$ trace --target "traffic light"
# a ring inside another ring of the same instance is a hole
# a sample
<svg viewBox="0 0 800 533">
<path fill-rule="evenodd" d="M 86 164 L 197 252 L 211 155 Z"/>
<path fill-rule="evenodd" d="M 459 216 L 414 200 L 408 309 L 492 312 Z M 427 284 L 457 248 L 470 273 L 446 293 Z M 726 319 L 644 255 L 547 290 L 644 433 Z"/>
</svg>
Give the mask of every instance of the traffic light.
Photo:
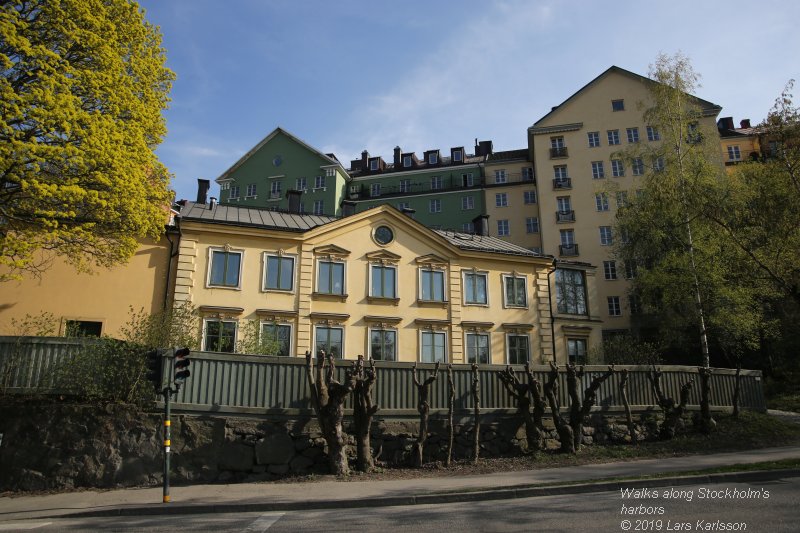
<svg viewBox="0 0 800 533">
<path fill-rule="evenodd" d="M 147 371 L 146 377 L 153 385 L 157 393 L 162 392 L 163 386 L 163 382 L 162 378 L 163 374 L 163 361 L 164 363 L 163 351 L 158 349 L 151 349 L 145 353 L 145 363 Z"/>
<path fill-rule="evenodd" d="M 174 381 L 177 383 L 181 383 L 187 379 L 190 375 L 189 367 L 190 363 L 189 357 L 190 353 L 190 349 L 185 347 L 183 348 L 176 348 L 174 351 Z"/>
</svg>

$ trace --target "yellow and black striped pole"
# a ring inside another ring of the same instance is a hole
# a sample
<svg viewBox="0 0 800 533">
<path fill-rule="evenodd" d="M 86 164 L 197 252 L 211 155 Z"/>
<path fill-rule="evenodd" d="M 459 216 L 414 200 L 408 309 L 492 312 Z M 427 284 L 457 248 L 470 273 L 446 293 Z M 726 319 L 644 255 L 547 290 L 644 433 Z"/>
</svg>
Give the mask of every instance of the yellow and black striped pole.
<svg viewBox="0 0 800 533">
<path fill-rule="evenodd" d="M 163 391 L 164 395 L 165 405 L 164 430 L 164 464 L 163 487 L 163 503 L 170 503 L 169 486 L 170 456 L 171 440 L 170 402 L 171 392 L 170 387 L 166 387 Z"/>
</svg>

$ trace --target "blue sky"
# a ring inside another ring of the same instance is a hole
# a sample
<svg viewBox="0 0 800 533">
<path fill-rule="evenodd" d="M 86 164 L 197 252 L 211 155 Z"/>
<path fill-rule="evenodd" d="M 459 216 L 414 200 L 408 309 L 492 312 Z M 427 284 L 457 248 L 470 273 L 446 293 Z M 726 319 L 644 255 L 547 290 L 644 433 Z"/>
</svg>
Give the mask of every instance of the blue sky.
<svg viewBox="0 0 800 533">
<path fill-rule="evenodd" d="M 173 186 L 179 198 L 195 199 L 197 178 L 216 178 L 278 125 L 325 152 L 333 152 L 346 166 L 364 150 L 389 158 L 395 145 L 415 152 L 461 145 L 472 147 L 475 138 L 494 141 L 495 151 L 526 147 L 526 128 L 612 64 L 644 75 L 659 52 L 688 54 L 702 79 L 697 95 L 724 107 L 721 116 L 752 119 L 753 123 L 762 120 L 788 80 L 798 76 L 800 2 L 774 1 L 590 1 L 527 0 L 482 1 L 242 0 L 142 0 L 147 20 L 161 28 L 168 65 L 177 75 L 166 114 L 168 133 L 157 153 L 174 175 Z"/>
</svg>

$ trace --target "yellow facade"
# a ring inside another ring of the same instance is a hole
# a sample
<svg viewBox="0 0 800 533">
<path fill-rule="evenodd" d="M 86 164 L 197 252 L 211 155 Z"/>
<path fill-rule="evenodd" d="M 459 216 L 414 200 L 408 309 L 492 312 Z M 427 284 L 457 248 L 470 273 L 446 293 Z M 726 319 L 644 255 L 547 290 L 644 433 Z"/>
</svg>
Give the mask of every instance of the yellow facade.
<svg viewBox="0 0 800 533">
<path fill-rule="evenodd" d="M 11 281 L 0 284 L 0 335 L 34 334 L 30 331 L 20 331 L 18 325 L 28 317 L 42 317 L 46 313 L 53 316 L 52 333 L 56 335 L 65 335 L 69 325 L 86 334 L 98 334 L 118 337 L 121 329 L 130 319 L 131 310 L 155 313 L 171 303 L 171 296 L 167 292 L 168 263 L 170 255 L 170 243 L 164 238 L 157 243 L 142 243 L 137 251 L 127 264 L 108 269 L 97 267 L 92 274 L 76 272 L 74 268 L 58 257 L 54 257 L 50 266 L 38 277 L 26 276 L 22 281 Z"/>
<path fill-rule="evenodd" d="M 529 144 L 532 148 L 538 184 L 543 252 L 559 258 L 587 262 L 597 266 L 597 299 L 604 330 L 617 330 L 630 328 L 630 311 L 625 266 L 612 257 L 613 233 L 616 212 L 625 195 L 635 195 L 640 177 L 617 154 L 629 147 L 632 142 L 647 143 L 660 141 L 651 139 L 641 111 L 650 99 L 646 79 L 613 66 L 537 122 L 528 130 Z M 716 131 L 715 118 L 719 108 L 708 102 L 708 109 L 700 127 L 707 131 Z"/>
<path fill-rule="evenodd" d="M 551 260 L 487 237 L 433 231 L 389 206 L 384 205 L 346 218 L 327 221 L 304 231 L 222 222 L 218 213 L 199 214 L 195 205 L 181 220 L 182 233 L 175 294 L 176 303 L 188 300 L 202 312 L 203 349 L 234 349 L 225 334 L 233 335 L 239 343 L 249 322 L 273 329 L 281 325 L 288 338 L 286 355 L 299 356 L 324 344 L 349 360 L 359 355 L 403 361 L 469 362 L 471 357 L 496 364 L 516 363 L 523 352 L 537 365 L 554 359 L 550 304 Z M 583 316 L 560 316 L 556 321 L 556 358 L 562 363 L 567 360 L 566 331 L 589 346 L 596 344 L 600 336 L 594 303 L 594 271 L 582 264 L 575 267 L 586 282 L 591 307 Z M 238 272 L 224 279 L 222 264 Z M 243 215 L 229 211 L 226 218 L 241 220 Z M 296 214 L 293 221 L 310 219 Z"/>
</svg>

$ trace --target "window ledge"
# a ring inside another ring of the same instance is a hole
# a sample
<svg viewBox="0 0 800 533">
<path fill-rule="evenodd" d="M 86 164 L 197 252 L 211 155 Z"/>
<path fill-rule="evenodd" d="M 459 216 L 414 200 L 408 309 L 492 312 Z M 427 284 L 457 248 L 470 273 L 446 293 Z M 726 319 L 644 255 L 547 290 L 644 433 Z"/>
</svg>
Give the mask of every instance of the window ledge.
<svg viewBox="0 0 800 533">
<path fill-rule="evenodd" d="M 392 297 L 384 297 L 368 296 L 366 300 L 370 303 L 378 303 L 391 304 L 396 306 L 399 305 L 400 298 Z"/>
<path fill-rule="evenodd" d="M 348 294 L 323 293 L 318 292 L 314 292 L 310 295 L 315 299 L 332 300 L 336 299 L 344 302 L 348 299 Z"/>
<path fill-rule="evenodd" d="M 484 307 L 488 308 L 489 304 L 487 303 L 473 302 L 466 302 L 462 305 L 467 306 L 480 307 Z"/>
<path fill-rule="evenodd" d="M 424 307 L 438 307 L 447 308 L 450 302 L 446 300 L 431 300 L 417 299 L 417 305 Z"/>
<path fill-rule="evenodd" d="M 238 286 L 230 286 L 220 285 L 208 284 L 207 283 L 206 288 L 211 289 L 235 290 L 240 291 L 242 287 Z"/>
<path fill-rule="evenodd" d="M 267 293 L 292 294 L 296 293 L 294 289 L 286 289 L 272 288 L 264 287 L 263 289 L 262 287 L 262 292 Z"/>
</svg>

